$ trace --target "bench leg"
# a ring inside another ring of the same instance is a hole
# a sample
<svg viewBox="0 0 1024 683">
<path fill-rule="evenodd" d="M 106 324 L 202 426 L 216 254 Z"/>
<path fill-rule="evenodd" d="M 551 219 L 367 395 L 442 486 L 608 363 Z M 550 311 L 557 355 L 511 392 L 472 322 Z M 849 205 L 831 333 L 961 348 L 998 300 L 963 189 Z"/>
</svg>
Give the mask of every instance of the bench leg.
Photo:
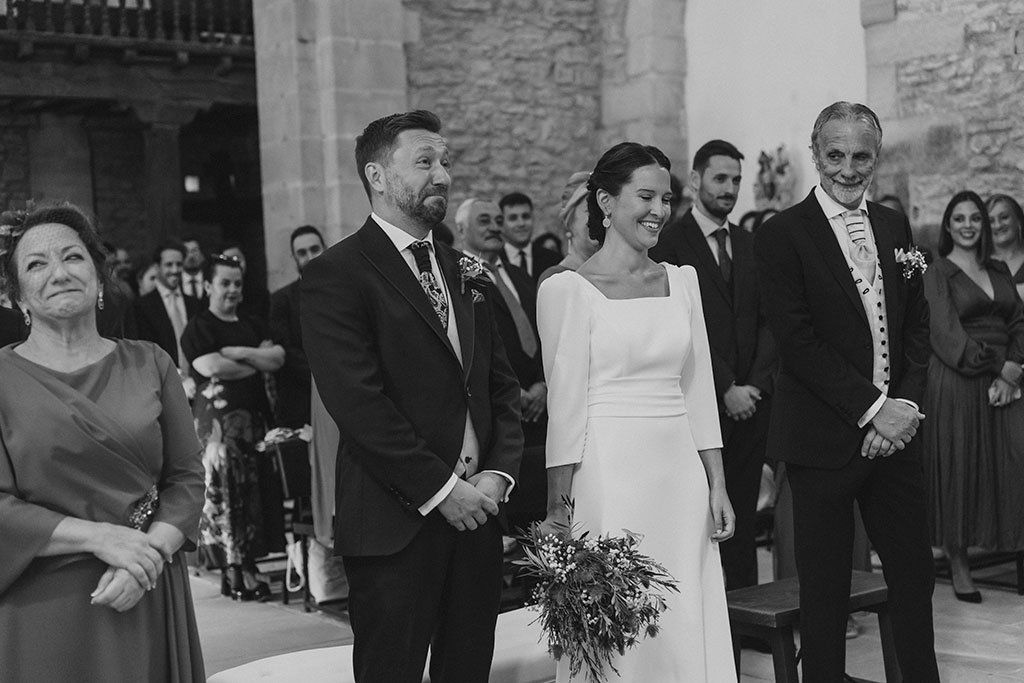
<svg viewBox="0 0 1024 683">
<path fill-rule="evenodd" d="M 792 626 L 785 626 L 774 630 L 769 640 L 771 646 L 776 683 L 799 683 L 799 678 L 797 670 L 796 654 Z"/>
<path fill-rule="evenodd" d="M 887 607 L 878 610 L 877 614 L 881 642 L 886 683 L 902 683 L 902 677 L 896 654 L 891 621 Z"/>
</svg>

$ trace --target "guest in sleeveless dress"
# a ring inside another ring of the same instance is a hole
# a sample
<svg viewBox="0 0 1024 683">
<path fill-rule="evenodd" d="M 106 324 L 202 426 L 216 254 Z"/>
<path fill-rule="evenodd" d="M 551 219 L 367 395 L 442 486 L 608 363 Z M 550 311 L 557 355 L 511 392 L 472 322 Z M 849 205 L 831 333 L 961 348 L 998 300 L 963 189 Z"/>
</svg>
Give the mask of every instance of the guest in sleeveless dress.
<svg viewBox="0 0 1024 683">
<path fill-rule="evenodd" d="M 201 683 L 205 678 L 184 553 L 195 548 L 203 489 L 200 450 L 182 386 L 171 358 L 151 342 L 104 339 L 97 332 L 96 311 L 104 307 L 104 286 L 109 287 L 99 240 L 88 218 L 76 207 L 67 205 L 38 208 L 27 214 L 0 216 L 0 280 L 23 312 L 30 331 L 26 340 L 0 348 L 0 591 L 0 680 L 55 683 L 105 683 L 109 681 Z"/>
<path fill-rule="evenodd" d="M 993 258 L 1002 261 L 1007 265 L 1019 296 L 1024 297 L 1024 211 L 1016 200 L 1006 194 L 997 194 L 989 197 L 985 204 L 991 224 L 993 247 Z"/>
<path fill-rule="evenodd" d="M 209 557 L 222 569 L 222 593 L 240 601 L 269 598 L 269 585 L 257 580 L 255 560 L 271 552 L 285 549 L 280 477 L 272 468 L 268 456 L 255 450 L 268 428 L 270 413 L 262 372 L 274 372 L 284 364 L 284 349 L 268 340 L 269 335 L 260 322 L 237 313 L 242 299 L 243 270 L 238 259 L 216 254 L 205 265 L 209 307 L 190 321 L 180 341 L 198 387 L 193 407 L 196 429 L 205 449 L 206 503 L 201 524 L 203 543 Z"/>
<path fill-rule="evenodd" d="M 549 493 L 545 532 L 564 533 L 567 516 L 563 495 L 575 500 L 574 523 L 593 534 L 621 534 L 624 528 L 645 536 L 639 550 L 662 563 L 678 583 L 679 593 L 668 595 L 668 609 L 661 617 L 662 632 L 613 660 L 619 675 L 607 670 L 609 681 L 736 682 L 736 675 L 718 543 L 732 536 L 735 516 L 725 491 L 720 431 L 708 343 L 695 269 L 657 264 L 647 257 L 670 213 L 669 161 L 658 149 L 625 142 L 606 151 L 588 181 L 589 233 L 603 246 L 576 271 L 550 275 L 539 289 L 538 315 L 551 413 L 547 445 Z M 569 662 L 564 658 L 558 664 L 557 682 L 570 682 Z"/>
<path fill-rule="evenodd" d="M 1024 403 L 1020 399 L 1021 364 L 1024 360 L 1024 310 L 1006 263 L 992 259 L 992 232 L 982 199 L 972 192 L 961 192 L 954 196 L 944 212 L 939 248 L 940 258 L 924 274 L 925 291 L 931 311 L 931 341 L 933 349 L 924 406 L 923 437 L 933 545 L 944 547 L 949 557 L 955 595 L 960 601 L 981 602 L 981 595 L 972 581 L 966 553 L 969 545 L 996 551 L 1024 550 L 1024 503 L 1019 491 L 1024 478 Z"/>
</svg>

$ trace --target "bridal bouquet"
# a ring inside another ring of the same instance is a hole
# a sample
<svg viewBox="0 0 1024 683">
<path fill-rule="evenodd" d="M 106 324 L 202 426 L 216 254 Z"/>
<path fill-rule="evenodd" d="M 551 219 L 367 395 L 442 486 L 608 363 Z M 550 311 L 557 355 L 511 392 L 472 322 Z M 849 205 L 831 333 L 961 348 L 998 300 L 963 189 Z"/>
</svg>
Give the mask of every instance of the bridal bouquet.
<svg viewBox="0 0 1024 683">
<path fill-rule="evenodd" d="M 572 502 L 567 502 L 570 512 L 569 532 L 565 538 L 542 534 L 536 522 L 520 539 L 524 546 L 525 559 L 515 562 L 525 568 L 525 574 L 539 580 L 532 594 L 533 608 L 540 612 L 539 621 L 547 636 L 549 652 L 557 659 L 568 656 L 573 677 L 586 667 L 589 680 L 595 683 L 606 681 L 605 666 L 618 673 L 611 659 L 637 644 L 641 638 L 657 636 L 659 616 L 666 610 L 665 593 L 677 590 L 676 582 L 660 564 L 637 550 L 643 536 L 624 529 L 624 536 L 590 536 L 585 532 L 580 535 L 571 522 Z"/>
</svg>

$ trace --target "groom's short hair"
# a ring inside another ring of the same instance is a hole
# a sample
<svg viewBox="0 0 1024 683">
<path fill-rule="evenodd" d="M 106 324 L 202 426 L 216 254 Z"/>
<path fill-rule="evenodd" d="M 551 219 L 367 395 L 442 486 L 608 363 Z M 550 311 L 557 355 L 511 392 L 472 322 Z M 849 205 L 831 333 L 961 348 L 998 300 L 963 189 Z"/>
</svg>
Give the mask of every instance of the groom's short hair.
<svg viewBox="0 0 1024 683">
<path fill-rule="evenodd" d="M 366 164 L 372 162 L 385 163 L 393 151 L 396 139 L 404 130 L 426 130 L 433 133 L 439 133 L 441 129 L 441 122 L 438 116 L 428 110 L 416 110 L 409 112 L 392 114 L 371 122 L 356 139 L 355 154 L 358 174 L 368 197 L 372 200 L 371 189 L 365 173 Z"/>
</svg>

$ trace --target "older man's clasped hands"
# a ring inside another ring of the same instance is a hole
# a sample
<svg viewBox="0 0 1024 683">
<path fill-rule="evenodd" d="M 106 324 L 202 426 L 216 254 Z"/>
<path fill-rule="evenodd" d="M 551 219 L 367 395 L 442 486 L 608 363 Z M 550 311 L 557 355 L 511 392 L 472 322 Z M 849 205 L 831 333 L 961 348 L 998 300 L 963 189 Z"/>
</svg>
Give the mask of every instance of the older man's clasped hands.
<svg viewBox="0 0 1024 683">
<path fill-rule="evenodd" d="M 871 422 L 861 448 L 861 455 L 870 459 L 880 456 L 887 457 L 897 450 L 902 450 L 916 434 L 920 423 L 925 417 L 914 404 L 903 400 L 887 398 Z"/>
</svg>

